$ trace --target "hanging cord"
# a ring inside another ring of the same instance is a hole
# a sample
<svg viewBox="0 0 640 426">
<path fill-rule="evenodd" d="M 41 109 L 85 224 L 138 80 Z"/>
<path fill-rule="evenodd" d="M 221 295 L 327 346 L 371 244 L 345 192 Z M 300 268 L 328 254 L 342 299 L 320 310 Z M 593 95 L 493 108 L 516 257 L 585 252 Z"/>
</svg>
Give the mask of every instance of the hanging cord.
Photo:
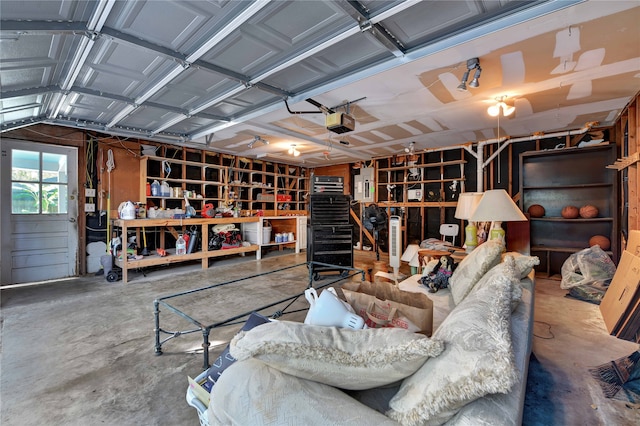
<svg viewBox="0 0 640 426">
<path fill-rule="evenodd" d="M 498 138 L 497 147 L 498 151 L 497 162 L 497 175 L 498 173 L 497 182 L 501 184 L 501 171 L 500 164 L 501 166 L 500 155 L 500 112 L 498 115 Z"/>
<path fill-rule="evenodd" d="M 110 226 L 110 206 L 111 184 L 111 172 L 115 167 L 115 163 L 113 155 L 113 150 L 109 149 L 107 155 L 108 158 L 105 164 L 107 168 L 108 176 L 108 182 L 107 205 L 107 250 L 109 250 L 110 241 L 111 237 Z"/>
</svg>

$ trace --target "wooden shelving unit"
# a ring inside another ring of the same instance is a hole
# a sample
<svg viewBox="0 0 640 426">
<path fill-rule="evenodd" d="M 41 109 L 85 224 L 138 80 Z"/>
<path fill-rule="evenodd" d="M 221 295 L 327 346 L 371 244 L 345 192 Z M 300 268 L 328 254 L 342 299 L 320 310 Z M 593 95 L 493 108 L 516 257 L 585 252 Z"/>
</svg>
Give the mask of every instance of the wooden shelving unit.
<svg viewBox="0 0 640 426">
<path fill-rule="evenodd" d="M 209 265 L 209 259 L 217 257 L 258 251 L 260 247 L 256 244 L 229 249 L 213 250 L 208 250 L 209 232 L 209 227 L 218 224 L 234 224 L 239 225 L 258 222 L 260 217 L 244 217 L 240 218 L 209 218 L 173 219 L 137 219 L 129 220 L 117 219 L 112 221 L 114 228 L 119 228 L 120 241 L 127 241 L 129 229 L 135 229 L 137 236 L 137 241 L 141 241 L 140 230 L 157 227 L 167 229 L 171 234 L 182 233 L 193 226 L 198 227 L 202 243 L 202 250 L 184 255 L 176 255 L 174 249 L 166 250 L 168 255 L 163 257 L 153 254 L 138 260 L 130 260 L 124 254 L 121 259 L 116 259 L 114 263 L 122 269 L 122 277 L 125 285 L 128 281 L 128 270 L 153 266 L 170 264 L 196 260 L 201 260 L 202 269 L 207 269 Z M 165 247 L 164 232 L 160 238 L 160 246 Z"/>
<path fill-rule="evenodd" d="M 545 209 L 545 216 L 540 218 L 530 218 L 531 253 L 540 257 L 541 262 L 537 269 L 538 273 L 548 277 L 559 278 L 562 265 L 570 255 L 589 246 L 589 239 L 595 235 L 605 235 L 611 242 L 611 247 L 607 252 L 616 263 L 619 257 L 618 227 L 617 210 L 619 206 L 619 196 L 616 171 L 605 168 L 616 159 L 616 146 L 611 144 L 581 148 L 572 148 L 543 151 L 527 152 L 520 155 L 520 207 L 524 212 L 533 204 L 542 205 Z M 562 208 L 568 205 L 581 207 L 587 204 L 597 206 L 599 213 L 596 218 L 584 218 L 566 219 L 561 216 Z"/>
<path fill-rule="evenodd" d="M 275 216 L 261 217 L 259 221 L 242 224 L 243 239 L 258 245 L 260 248 L 257 253 L 257 260 L 262 259 L 262 249 L 272 247 L 280 249 L 284 247 L 294 248 L 295 253 L 299 253 L 302 250 L 306 249 L 306 234 L 307 216 L 301 215 L 293 216 Z M 276 242 L 276 236 L 279 232 L 288 234 L 293 233 L 295 239 L 284 242 Z M 269 241 L 265 240 L 265 235 L 263 231 L 266 226 L 271 226 L 271 231 Z"/>
<path fill-rule="evenodd" d="M 439 224 L 444 223 L 455 223 L 460 222 L 453 217 L 459 193 L 465 191 L 465 161 L 464 148 L 457 149 L 418 153 L 409 155 L 380 158 L 375 160 L 376 190 L 375 202 L 380 206 L 387 208 L 389 214 L 402 214 L 404 246 L 415 239 L 421 241 L 430 237 L 439 237 Z M 461 241 L 461 235 L 455 241 Z"/>
<path fill-rule="evenodd" d="M 306 195 L 309 183 L 307 169 L 297 166 L 290 166 L 265 161 L 249 159 L 205 151 L 172 149 L 164 148 L 164 155 L 156 156 L 145 156 L 141 157 L 140 203 L 165 209 L 185 208 L 185 196 L 176 196 L 173 188 L 179 188 L 182 193 L 188 191 L 194 195 L 187 198 L 191 206 L 199 213 L 205 204 L 212 204 L 214 208 L 229 204 L 241 206 L 242 215 L 250 215 L 262 210 L 265 215 L 274 216 L 301 213 L 306 211 Z M 169 197 L 147 195 L 147 184 L 155 181 L 161 184 L 166 182 L 172 189 Z"/>
</svg>

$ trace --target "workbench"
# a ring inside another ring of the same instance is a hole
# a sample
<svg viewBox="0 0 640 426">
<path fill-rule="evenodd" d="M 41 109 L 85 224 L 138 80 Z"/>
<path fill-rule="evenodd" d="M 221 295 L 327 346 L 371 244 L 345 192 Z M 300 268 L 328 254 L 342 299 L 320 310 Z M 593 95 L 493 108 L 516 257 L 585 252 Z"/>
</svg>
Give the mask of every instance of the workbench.
<svg viewBox="0 0 640 426">
<path fill-rule="evenodd" d="M 124 283 L 128 283 L 128 270 L 153 266 L 170 264 L 196 260 L 201 260 L 202 269 L 207 269 L 209 265 L 209 258 L 252 252 L 259 253 L 259 246 L 255 244 L 235 248 L 215 250 L 209 250 L 208 246 L 209 238 L 209 227 L 219 224 L 238 224 L 256 222 L 260 221 L 261 217 L 225 217 L 223 218 L 198 218 L 176 219 L 163 218 L 149 219 L 135 219 L 131 220 L 117 219 L 112 221 L 113 229 L 120 228 L 120 237 L 124 248 L 127 244 L 128 238 L 128 232 L 131 228 L 136 230 L 136 241 L 141 242 L 140 235 L 140 230 L 156 227 L 164 228 L 177 239 L 177 234 L 184 233 L 193 226 L 198 227 L 203 249 L 199 251 L 182 255 L 175 255 L 175 249 L 167 249 L 167 256 L 160 256 L 154 253 L 141 259 L 130 259 L 125 254 L 120 258 L 116 256 L 114 264 L 122 269 L 122 278 Z M 164 247 L 164 233 L 160 233 L 160 247 Z M 182 231 L 176 231 L 177 227 Z"/>
</svg>

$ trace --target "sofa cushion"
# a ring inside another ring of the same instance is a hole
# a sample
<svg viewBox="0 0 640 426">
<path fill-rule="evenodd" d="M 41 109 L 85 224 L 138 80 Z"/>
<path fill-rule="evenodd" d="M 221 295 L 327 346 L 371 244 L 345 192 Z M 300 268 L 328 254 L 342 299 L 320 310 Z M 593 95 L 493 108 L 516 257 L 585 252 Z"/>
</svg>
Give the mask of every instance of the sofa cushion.
<svg viewBox="0 0 640 426">
<path fill-rule="evenodd" d="M 449 285 L 454 302 L 457 306 L 467 295 L 484 274 L 500 262 L 502 253 L 504 249 L 504 244 L 501 240 L 497 239 L 488 241 L 482 244 L 466 256 L 463 259 L 458 265 L 449 280 Z"/>
<path fill-rule="evenodd" d="M 447 422 L 447 426 L 464 426 L 489 425 L 520 426 L 522 422 L 523 410 L 526 388 L 529 358 L 531 353 L 533 321 L 533 282 L 528 279 L 523 279 L 518 287 L 523 289 L 522 301 L 512 313 L 511 318 L 511 327 L 512 345 L 515 356 L 515 362 L 518 372 L 518 382 L 511 391 L 505 394 L 491 394 L 477 399 L 461 408 L 452 419 Z"/>
<path fill-rule="evenodd" d="M 319 382 L 344 389 L 366 389 L 393 383 L 411 375 L 430 357 L 438 356 L 443 350 L 442 342 L 433 340 L 423 335 L 396 328 L 371 329 L 359 330 L 344 328 L 316 326 L 286 321 L 279 321 L 259 326 L 249 331 L 240 333 L 231 341 L 230 354 L 238 360 L 256 358 L 274 368 L 291 375 Z"/>
<path fill-rule="evenodd" d="M 518 380 L 518 372 L 515 364 L 510 331 L 511 305 L 514 286 L 514 280 L 505 275 L 495 274 L 492 279 L 484 283 L 467 296 L 447 317 L 434 334 L 434 339 L 445 341 L 445 349 L 440 356 L 428 359 L 416 373 L 404 380 L 398 392 L 390 401 L 390 410 L 386 413 L 389 417 L 406 425 L 444 423 L 466 404 L 488 394 L 508 392 Z"/>
<path fill-rule="evenodd" d="M 397 426 L 396 422 L 351 398 L 337 388 L 309 380 L 302 380 L 273 368 L 256 359 L 250 359 L 236 362 L 228 368 L 213 388 L 207 414 L 210 425 L 242 425 L 261 426 L 272 425 L 365 426 Z"/>
</svg>

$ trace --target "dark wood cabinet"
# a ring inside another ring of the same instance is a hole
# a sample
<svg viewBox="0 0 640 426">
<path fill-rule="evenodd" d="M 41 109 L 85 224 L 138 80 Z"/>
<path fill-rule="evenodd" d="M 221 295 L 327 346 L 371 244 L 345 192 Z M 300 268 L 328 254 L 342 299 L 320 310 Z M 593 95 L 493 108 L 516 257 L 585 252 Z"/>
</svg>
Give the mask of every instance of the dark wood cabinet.
<svg viewBox="0 0 640 426">
<path fill-rule="evenodd" d="M 527 152 L 520 155 L 520 206 L 525 213 L 531 205 L 538 204 L 544 207 L 545 213 L 543 217 L 530 217 L 531 254 L 539 256 L 541 262 L 537 269 L 538 272 L 550 277 L 559 278 L 562 265 L 571 254 L 589 247 L 589 240 L 596 235 L 606 236 L 611 243 L 607 253 L 617 262 L 619 257 L 618 226 L 619 197 L 616 171 L 605 168 L 616 160 L 616 145 L 611 144 L 589 147 Z M 562 208 L 570 205 L 579 208 L 590 204 L 598 209 L 598 216 L 591 218 L 578 217 L 572 219 L 562 218 Z"/>
</svg>

